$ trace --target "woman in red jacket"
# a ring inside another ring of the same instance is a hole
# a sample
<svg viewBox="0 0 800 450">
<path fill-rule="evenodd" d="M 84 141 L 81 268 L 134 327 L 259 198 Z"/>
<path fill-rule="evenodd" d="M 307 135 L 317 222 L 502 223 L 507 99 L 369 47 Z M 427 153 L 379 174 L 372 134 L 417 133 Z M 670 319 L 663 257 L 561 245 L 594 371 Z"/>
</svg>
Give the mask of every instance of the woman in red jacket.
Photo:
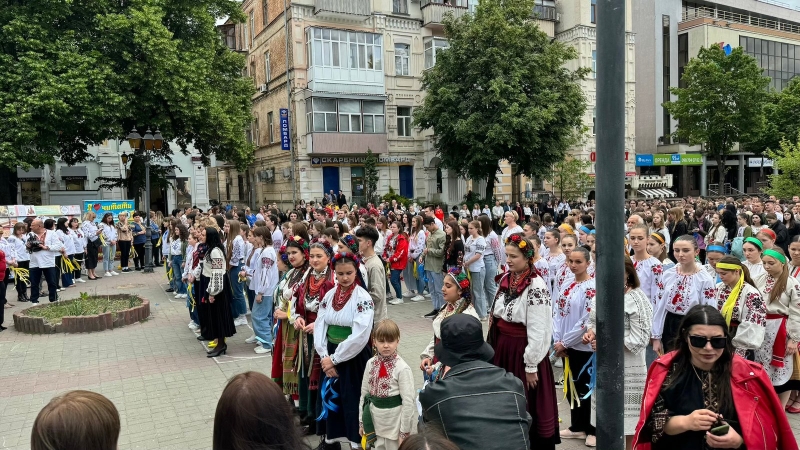
<svg viewBox="0 0 800 450">
<path fill-rule="evenodd" d="M 797 450 L 798 446 L 778 398 L 766 373 L 760 365 L 746 360 L 735 354 L 724 318 L 716 308 L 706 305 L 699 305 L 690 309 L 681 322 L 679 345 L 676 350 L 657 359 L 649 370 L 641 412 L 634 439 L 634 450 L 662 449 L 701 450 L 708 448 L 722 448 L 756 450 Z"/>
<path fill-rule="evenodd" d="M 388 243 L 385 248 L 383 258 L 390 264 L 390 282 L 395 292 L 396 298 L 387 303 L 394 305 L 403 303 L 401 283 L 401 275 L 408 261 L 408 247 L 409 249 L 408 239 L 401 222 L 396 221 L 391 223 L 391 236 Z"/>
</svg>

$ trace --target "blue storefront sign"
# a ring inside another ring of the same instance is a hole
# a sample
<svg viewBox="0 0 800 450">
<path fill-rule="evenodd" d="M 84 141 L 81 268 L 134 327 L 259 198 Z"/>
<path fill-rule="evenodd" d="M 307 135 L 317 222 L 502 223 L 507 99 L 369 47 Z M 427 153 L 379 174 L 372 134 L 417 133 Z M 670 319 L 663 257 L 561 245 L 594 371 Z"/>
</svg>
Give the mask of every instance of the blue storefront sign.
<svg viewBox="0 0 800 450">
<path fill-rule="evenodd" d="M 280 124 L 281 146 L 281 150 L 290 150 L 289 122 L 288 109 L 284 108 L 280 108 Z"/>
<path fill-rule="evenodd" d="M 636 154 L 636 160 L 635 165 L 638 167 L 642 167 L 653 166 L 654 162 L 653 154 Z"/>
</svg>

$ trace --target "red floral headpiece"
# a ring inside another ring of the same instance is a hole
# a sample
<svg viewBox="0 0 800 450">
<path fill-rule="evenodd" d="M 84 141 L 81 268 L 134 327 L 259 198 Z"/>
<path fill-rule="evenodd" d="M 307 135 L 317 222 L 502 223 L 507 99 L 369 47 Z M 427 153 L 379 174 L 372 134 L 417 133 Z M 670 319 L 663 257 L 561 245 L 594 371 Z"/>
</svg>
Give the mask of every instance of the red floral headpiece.
<svg viewBox="0 0 800 450">
<path fill-rule="evenodd" d="M 527 259 L 532 259 L 535 255 L 535 249 L 533 245 L 520 233 L 516 233 L 508 237 L 505 242 L 505 246 L 512 245 L 518 248 Z"/>
</svg>

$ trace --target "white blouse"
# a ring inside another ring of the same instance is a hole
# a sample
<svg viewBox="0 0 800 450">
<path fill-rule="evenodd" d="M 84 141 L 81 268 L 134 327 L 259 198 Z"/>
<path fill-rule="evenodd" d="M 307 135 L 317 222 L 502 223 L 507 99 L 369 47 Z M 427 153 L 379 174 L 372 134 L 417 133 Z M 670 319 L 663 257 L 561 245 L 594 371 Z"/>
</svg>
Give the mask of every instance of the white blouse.
<svg viewBox="0 0 800 450">
<path fill-rule="evenodd" d="M 213 296 L 217 295 L 223 291 L 224 280 L 227 275 L 226 270 L 225 257 L 223 252 L 220 248 L 216 247 L 211 250 L 210 255 L 206 255 L 206 257 L 202 258 L 193 272 L 194 277 L 198 279 L 200 274 L 210 279 L 209 284 L 207 289 L 207 293 Z"/>
<path fill-rule="evenodd" d="M 243 238 L 239 235 L 233 239 L 230 258 L 230 264 L 232 267 L 239 266 L 241 262 L 245 257 L 245 244 Z"/>
<path fill-rule="evenodd" d="M 792 276 L 788 277 L 786 287 L 779 298 L 774 301 L 770 302 L 769 298 L 775 284 L 776 280 L 768 274 L 764 273 L 753 279 L 754 283 L 761 293 L 767 304 L 767 314 L 780 314 L 788 317 L 786 327 L 789 338 L 796 342 L 800 341 L 800 282 Z"/>
<path fill-rule="evenodd" d="M 549 266 L 548 277 L 546 280 L 548 284 L 552 299 L 557 299 L 559 294 L 559 287 L 556 282 L 558 270 L 562 264 L 564 264 L 567 256 L 562 253 L 556 254 L 548 254 L 545 258 Z"/>
<path fill-rule="evenodd" d="M 635 288 L 627 292 L 624 296 L 624 344 L 626 349 L 636 356 L 646 349 L 650 341 L 652 322 L 652 313 L 653 311 L 651 303 L 644 292 L 641 288 Z M 593 299 L 591 307 L 589 322 L 589 328 L 596 332 L 596 299 Z"/>
<path fill-rule="evenodd" d="M 332 306 L 337 290 L 333 289 L 327 292 L 319 307 L 319 311 L 315 324 L 313 336 L 315 348 L 321 359 L 329 356 L 327 332 L 329 325 L 347 326 L 352 328 L 351 335 L 338 345 L 334 354 L 330 355 L 333 365 L 350 360 L 363 350 L 368 343 L 372 331 L 374 314 L 374 305 L 369 293 L 360 286 L 356 286 L 350 298 L 338 312 Z"/>
<path fill-rule="evenodd" d="M 505 292 L 498 291 L 491 314 L 508 322 L 522 324 L 527 328 L 527 344 L 524 351 L 523 358 L 527 373 L 538 373 L 538 364 L 548 355 L 551 341 L 554 335 L 551 300 L 545 281 L 540 276 L 535 276 L 523 292 L 517 297 L 513 298 L 507 297 Z M 510 276 L 507 271 L 500 280 Z"/>
<path fill-rule="evenodd" d="M 706 271 L 701 269 L 694 274 L 686 275 L 678 273 L 679 265 L 664 272 L 663 276 L 664 288 L 664 293 L 656 305 L 654 313 L 652 339 L 661 339 L 663 331 L 664 322 L 667 312 L 680 315 L 685 315 L 691 307 L 699 304 L 716 306 L 716 287 L 714 281 Z"/>
<path fill-rule="evenodd" d="M 651 303 L 651 309 L 653 309 L 663 295 L 664 290 L 663 275 L 664 270 L 661 261 L 650 255 L 647 259 L 640 261 L 633 259 L 633 264 L 640 282 L 641 289 Z"/>
<path fill-rule="evenodd" d="M 70 234 L 73 240 L 73 244 L 75 249 L 75 254 L 82 254 L 85 252 L 87 245 L 85 234 L 81 228 L 75 229 L 70 229 Z"/>
<path fill-rule="evenodd" d="M 765 335 L 766 315 L 766 305 L 758 289 L 745 282 L 733 309 L 732 320 L 739 323 L 732 341 L 733 346 L 738 350 L 755 350 L 761 347 Z M 716 308 L 721 311 L 725 302 L 733 289 L 724 283 L 717 283 L 717 295 Z"/>
<path fill-rule="evenodd" d="M 116 241 L 118 238 L 118 234 L 115 226 L 111 225 L 103 224 L 101 222 L 100 226 L 102 230 L 102 234 L 106 242 L 106 245 L 111 245 L 111 241 Z"/>
<path fill-rule="evenodd" d="M 464 245 L 465 247 L 465 254 L 463 258 L 465 263 L 478 254 L 482 256 L 480 257 L 467 268 L 471 272 L 481 272 L 485 267 L 482 255 L 486 252 L 486 240 L 480 235 L 476 238 L 471 237 L 473 236 L 468 237 Z"/>
<path fill-rule="evenodd" d="M 93 242 L 98 239 L 97 230 L 98 232 L 98 226 L 94 222 L 86 220 L 82 223 L 81 228 L 83 232 L 87 239 Z"/>
<path fill-rule="evenodd" d="M 13 246 L 17 261 L 30 261 L 30 254 L 25 246 L 24 234 L 22 238 L 12 235 L 7 238 L 9 245 Z"/>
<path fill-rule="evenodd" d="M 260 294 L 265 297 L 272 296 L 279 280 L 279 276 L 277 264 L 277 255 L 272 247 L 268 246 L 259 252 L 258 259 L 254 254 L 254 259 L 256 259 L 256 269 L 254 275 L 253 281 L 255 281 L 255 285 L 253 289 L 256 294 Z"/>
<path fill-rule="evenodd" d="M 595 279 L 589 278 L 583 281 L 573 281 L 563 287 L 558 298 L 553 323 L 553 342 L 560 342 L 567 348 L 588 352 L 592 352 L 591 344 L 584 344 L 581 339 L 587 330 L 592 304 L 596 295 Z"/>
<path fill-rule="evenodd" d="M 750 275 L 751 279 L 755 278 L 761 274 L 766 272 L 761 261 L 755 264 L 745 260 L 741 263 L 748 268 Z"/>
<path fill-rule="evenodd" d="M 75 248 L 73 239 L 71 234 L 68 229 L 67 233 L 65 233 L 61 230 L 56 230 L 56 234 L 61 241 L 65 249 L 67 255 L 75 254 Z"/>
</svg>

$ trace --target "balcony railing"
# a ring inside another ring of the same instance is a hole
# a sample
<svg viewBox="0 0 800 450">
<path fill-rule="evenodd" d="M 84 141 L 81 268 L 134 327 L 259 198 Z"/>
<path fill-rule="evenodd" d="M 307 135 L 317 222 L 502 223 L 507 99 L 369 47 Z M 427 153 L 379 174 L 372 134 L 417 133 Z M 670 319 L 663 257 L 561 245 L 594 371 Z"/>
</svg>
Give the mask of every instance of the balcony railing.
<svg viewBox="0 0 800 450">
<path fill-rule="evenodd" d="M 423 19 L 423 26 L 432 25 L 441 25 L 445 16 L 448 14 L 452 14 L 456 18 L 460 17 L 468 12 L 468 8 L 466 5 L 466 0 L 461 1 L 451 0 L 447 3 L 443 3 L 438 1 L 426 0 L 421 0 L 421 7 Z M 465 6 L 459 6 L 462 2 Z"/>
<path fill-rule="evenodd" d="M 738 13 L 699 6 L 684 6 L 682 16 L 682 21 L 687 21 L 702 18 L 710 18 L 719 21 L 724 21 L 752 26 L 777 30 L 791 33 L 800 34 L 800 25 L 783 22 L 779 20 L 769 19 Z"/>
<path fill-rule="evenodd" d="M 314 15 L 341 16 L 354 15 L 359 16 L 371 16 L 371 9 L 370 0 L 315 0 L 315 4 Z"/>
<path fill-rule="evenodd" d="M 556 11 L 556 7 L 553 6 L 535 5 L 533 11 L 534 15 L 538 17 L 539 20 L 545 20 L 549 21 L 560 22 L 560 15 Z"/>
</svg>

